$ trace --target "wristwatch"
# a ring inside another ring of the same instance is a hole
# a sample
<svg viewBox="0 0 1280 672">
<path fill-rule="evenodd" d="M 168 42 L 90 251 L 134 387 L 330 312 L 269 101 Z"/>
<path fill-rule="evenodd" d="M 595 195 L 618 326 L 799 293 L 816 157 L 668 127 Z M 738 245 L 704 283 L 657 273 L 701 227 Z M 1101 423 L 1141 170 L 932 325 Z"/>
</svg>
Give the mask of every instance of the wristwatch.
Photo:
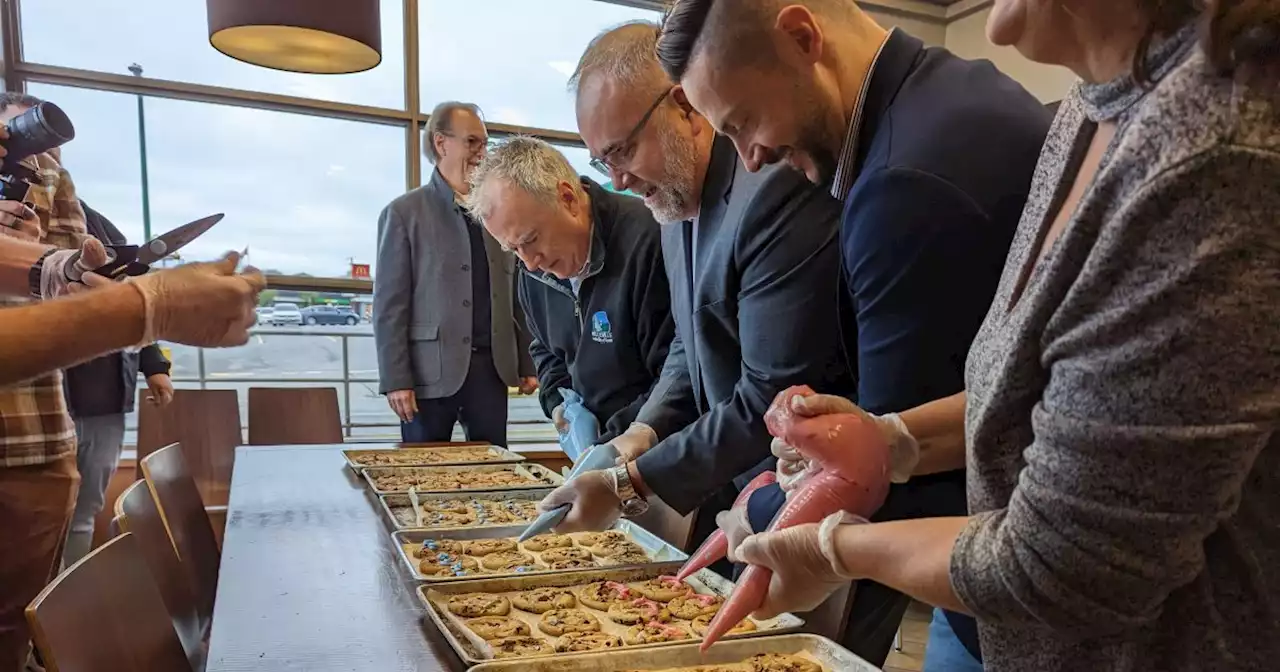
<svg viewBox="0 0 1280 672">
<path fill-rule="evenodd" d="M 627 465 L 617 466 L 611 468 L 617 487 L 617 494 L 621 502 L 621 508 L 623 516 L 631 518 L 644 514 L 650 507 L 649 503 L 637 493 L 631 481 Z"/>
<path fill-rule="evenodd" d="M 38 299 L 43 299 L 43 279 L 44 265 L 50 256 L 57 252 L 58 248 L 51 248 L 42 254 L 29 270 L 28 276 L 29 290 L 32 297 Z"/>
</svg>

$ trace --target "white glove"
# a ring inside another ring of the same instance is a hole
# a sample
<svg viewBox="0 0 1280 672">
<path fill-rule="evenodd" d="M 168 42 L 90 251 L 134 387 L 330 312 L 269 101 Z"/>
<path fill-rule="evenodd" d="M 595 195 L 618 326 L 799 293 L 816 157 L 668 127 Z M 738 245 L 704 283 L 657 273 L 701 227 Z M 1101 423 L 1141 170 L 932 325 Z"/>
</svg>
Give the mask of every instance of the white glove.
<svg viewBox="0 0 1280 672">
<path fill-rule="evenodd" d="M 815 609 L 834 592 L 858 577 L 847 571 L 846 565 L 836 552 L 834 541 L 836 530 L 844 524 L 864 524 L 865 520 L 844 512 L 836 512 L 817 524 L 801 525 L 773 532 L 766 532 L 747 537 L 736 549 L 739 561 L 768 568 L 774 573 L 762 607 L 753 614 L 758 619 L 768 619 L 788 611 L 805 612 Z"/>
<path fill-rule="evenodd" d="M 796 415 L 804 417 L 814 417 L 822 415 L 846 413 L 854 414 L 874 423 L 884 437 L 890 448 L 890 482 L 901 483 L 909 480 L 919 460 L 919 445 L 897 413 L 878 416 L 866 412 L 847 399 L 833 395 L 814 395 L 809 397 L 798 396 L 793 399 L 792 408 Z M 779 461 L 777 469 L 779 484 L 788 495 L 796 489 L 808 478 L 821 471 L 820 465 L 810 463 L 794 448 L 781 439 L 775 438 L 771 443 L 771 451 Z"/>
<path fill-rule="evenodd" d="M 257 270 L 249 269 L 242 273 L 235 272 L 241 255 L 231 252 L 217 262 L 187 264 L 174 269 L 152 272 L 132 279 L 127 283 L 137 289 L 143 298 L 145 327 L 141 343 L 148 344 L 160 340 L 205 347 L 225 347 L 241 345 L 248 341 L 248 330 L 256 321 L 255 309 L 260 292 L 265 288 L 265 279 Z"/>
<path fill-rule="evenodd" d="M 622 513 L 617 482 L 610 469 L 585 472 L 570 480 L 547 495 L 537 506 L 543 512 L 554 510 L 568 503 L 571 507 L 566 516 L 554 530 L 559 534 L 588 531 L 600 531 L 608 529 L 620 518 Z"/>
<path fill-rule="evenodd" d="M 41 297 L 47 299 L 70 293 L 77 293 L 86 289 L 109 284 L 110 280 L 91 271 L 108 263 L 112 256 L 98 239 L 88 237 L 77 250 L 58 250 L 46 257 L 42 265 L 40 284 Z"/>
<path fill-rule="evenodd" d="M 750 523 L 746 505 L 722 511 L 716 515 L 716 522 L 719 528 L 725 535 L 728 546 L 727 558 L 732 562 L 742 562 L 737 555 L 737 548 L 744 540 L 754 534 Z"/>
<path fill-rule="evenodd" d="M 659 442 L 655 431 L 648 425 L 638 422 L 633 422 L 627 430 L 609 442 L 619 453 L 617 464 L 622 465 L 637 459 Z"/>
</svg>

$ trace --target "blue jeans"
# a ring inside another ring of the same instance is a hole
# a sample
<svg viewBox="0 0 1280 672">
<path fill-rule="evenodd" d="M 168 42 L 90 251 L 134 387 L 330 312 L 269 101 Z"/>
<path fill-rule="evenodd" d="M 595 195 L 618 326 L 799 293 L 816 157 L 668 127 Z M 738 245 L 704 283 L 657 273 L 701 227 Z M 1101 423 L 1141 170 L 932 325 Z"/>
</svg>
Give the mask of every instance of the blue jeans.
<svg viewBox="0 0 1280 672">
<path fill-rule="evenodd" d="M 983 666 L 964 646 L 956 636 L 942 610 L 935 608 L 929 630 L 929 637 L 922 668 L 923 672 L 982 672 Z"/>
</svg>

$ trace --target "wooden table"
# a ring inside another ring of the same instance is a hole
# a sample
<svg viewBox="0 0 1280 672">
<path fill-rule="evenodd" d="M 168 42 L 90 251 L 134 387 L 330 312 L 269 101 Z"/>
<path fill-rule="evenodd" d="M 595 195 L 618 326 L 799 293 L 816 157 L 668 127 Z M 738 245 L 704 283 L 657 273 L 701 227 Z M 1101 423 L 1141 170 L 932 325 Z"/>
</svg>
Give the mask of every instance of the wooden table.
<svg viewBox="0 0 1280 672">
<path fill-rule="evenodd" d="M 390 531 L 375 508 L 375 501 L 344 463 L 340 446 L 244 447 L 236 453 L 207 668 L 208 672 L 273 671 L 463 671 L 466 667 L 431 624 L 391 543 Z"/>
</svg>

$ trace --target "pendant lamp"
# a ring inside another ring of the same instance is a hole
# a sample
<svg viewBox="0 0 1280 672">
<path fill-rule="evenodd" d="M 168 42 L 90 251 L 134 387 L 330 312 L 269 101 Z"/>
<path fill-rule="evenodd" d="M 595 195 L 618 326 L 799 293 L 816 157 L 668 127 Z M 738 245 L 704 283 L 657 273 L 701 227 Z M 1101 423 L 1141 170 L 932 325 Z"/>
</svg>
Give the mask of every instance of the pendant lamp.
<svg viewBox="0 0 1280 672">
<path fill-rule="evenodd" d="M 358 72 L 373 68 L 381 62 L 380 0 L 206 0 L 210 44 L 219 51 L 237 60 L 279 70 L 323 74 L 338 74 Z"/>
</svg>

